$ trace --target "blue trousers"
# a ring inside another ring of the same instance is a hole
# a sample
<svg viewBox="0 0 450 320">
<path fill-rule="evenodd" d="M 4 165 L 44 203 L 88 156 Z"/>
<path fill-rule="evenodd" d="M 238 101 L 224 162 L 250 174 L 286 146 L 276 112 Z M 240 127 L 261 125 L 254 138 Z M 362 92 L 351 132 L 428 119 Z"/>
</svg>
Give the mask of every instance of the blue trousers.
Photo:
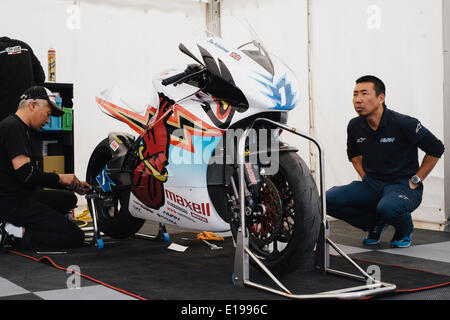
<svg viewBox="0 0 450 320">
<path fill-rule="evenodd" d="M 420 204 L 422 200 L 423 188 L 423 184 L 414 190 L 409 187 L 409 178 L 403 178 L 388 182 L 381 181 L 373 178 L 366 175 L 362 181 L 354 181 L 347 185 L 333 187 L 326 192 L 327 210 L 328 215 L 345 221 L 353 226 L 361 229 L 367 231 L 376 224 L 384 223 L 394 226 L 397 233 L 404 234 L 408 234 L 412 233 L 414 227 L 412 221 L 411 214 Z"/>
</svg>

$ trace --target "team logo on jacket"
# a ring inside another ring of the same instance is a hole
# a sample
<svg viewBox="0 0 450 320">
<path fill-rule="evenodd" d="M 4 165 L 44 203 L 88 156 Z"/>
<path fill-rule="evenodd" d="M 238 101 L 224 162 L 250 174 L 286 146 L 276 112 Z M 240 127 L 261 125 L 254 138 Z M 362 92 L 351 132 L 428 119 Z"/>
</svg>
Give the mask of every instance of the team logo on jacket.
<svg viewBox="0 0 450 320">
<path fill-rule="evenodd" d="M 381 138 L 380 141 L 380 143 L 393 143 L 395 140 L 395 138 Z"/>
<path fill-rule="evenodd" d="M 417 133 L 421 130 L 422 126 L 420 122 L 417 124 L 417 126 L 415 132 Z"/>
<path fill-rule="evenodd" d="M 13 47 L 7 47 L 5 50 L 8 55 L 10 55 L 21 54 L 23 49 L 22 50 L 21 46 L 15 46 Z"/>
<path fill-rule="evenodd" d="M 363 137 L 362 137 L 358 139 L 357 142 L 358 143 L 362 143 L 367 139 Z"/>
</svg>

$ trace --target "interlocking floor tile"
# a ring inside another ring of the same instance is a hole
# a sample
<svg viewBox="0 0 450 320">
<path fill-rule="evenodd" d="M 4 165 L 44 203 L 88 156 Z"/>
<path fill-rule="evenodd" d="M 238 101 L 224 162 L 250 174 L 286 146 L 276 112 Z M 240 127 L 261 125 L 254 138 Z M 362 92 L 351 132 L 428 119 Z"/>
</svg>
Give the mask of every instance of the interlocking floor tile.
<svg viewBox="0 0 450 320">
<path fill-rule="evenodd" d="M 0 277 L 0 297 L 11 296 L 15 295 L 26 294 L 30 292 L 31 291 L 26 290 L 23 288 L 15 284 L 4 278 Z"/>
<path fill-rule="evenodd" d="M 380 251 L 395 254 L 408 256 L 430 260 L 450 263 L 450 242 L 441 242 L 437 243 L 418 245 L 413 245 L 408 248 L 401 248 L 380 250 Z M 414 238 L 412 240 L 414 243 Z"/>
<path fill-rule="evenodd" d="M 78 289 L 64 289 L 44 291 L 38 292 L 34 292 L 34 294 L 46 300 L 137 300 L 130 296 L 121 293 L 115 290 L 99 285 L 94 285 L 92 286 L 82 287 Z"/>
</svg>

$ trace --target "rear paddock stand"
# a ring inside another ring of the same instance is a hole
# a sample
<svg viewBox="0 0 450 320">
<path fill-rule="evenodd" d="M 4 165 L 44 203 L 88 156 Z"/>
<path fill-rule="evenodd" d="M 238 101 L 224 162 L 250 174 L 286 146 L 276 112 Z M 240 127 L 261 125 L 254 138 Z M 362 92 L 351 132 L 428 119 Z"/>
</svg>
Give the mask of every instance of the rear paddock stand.
<svg viewBox="0 0 450 320">
<path fill-rule="evenodd" d="M 102 238 L 102 234 L 98 227 L 98 216 L 96 210 L 95 199 L 99 197 L 98 192 L 94 189 L 89 193 L 85 196 L 90 205 L 92 212 L 90 211 L 93 223 L 93 228 L 85 228 L 82 230 L 86 231 L 93 230 L 93 237 L 91 241 L 96 248 L 100 250 L 104 248 L 104 242 Z M 164 224 L 159 223 L 159 227 L 158 234 L 155 236 L 138 233 L 134 234 L 133 237 L 142 239 L 155 241 L 160 242 L 169 242 L 170 238 L 168 233 Z"/>
<path fill-rule="evenodd" d="M 395 284 L 385 283 L 374 278 L 361 268 L 332 241 L 329 236 L 329 226 L 326 216 L 326 203 L 324 177 L 324 167 L 323 150 L 319 142 L 312 137 L 304 133 L 299 132 L 294 128 L 263 118 L 255 119 L 251 127 L 247 129 L 239 140 L 238 153 L 239 177 L 239 196 L 241 225 L 238 229 L 234 265 L 233 283 L 238 286 L 248 286 L 266 291 L 286 297 L 296 299 L 353 299 L 360 298 L 382 294 L 394 291 L 396 288 Z M 334 275 L 347 277 L 356 280 L 366 282 L 363 285 L 331 291 L 300 295 L 294 294 L 280 282 L 249 248 L 249 236 L 245 221 L 245 179 L 244 175 L 245 149 L 245 142 L 249 134 L 250 130 L 256 122 L 265 122 L 276 126 L 306 139 L 314 143 L 319 151 L 321 214 L 321 224 L 319 236 L 316 246 L 315 267 L 325 273 L 329 273 Z M 329 252 L 330 246 L 336 250 L 339 254 L 359 271 L 362 275 L 357 275 L 331 269 L 330 264 Z M 280 289 L 276 289 L 253 282 L 249 280 L 250 274 L 249 261 L 250 257 L 276 284 Z"/>
</svg>

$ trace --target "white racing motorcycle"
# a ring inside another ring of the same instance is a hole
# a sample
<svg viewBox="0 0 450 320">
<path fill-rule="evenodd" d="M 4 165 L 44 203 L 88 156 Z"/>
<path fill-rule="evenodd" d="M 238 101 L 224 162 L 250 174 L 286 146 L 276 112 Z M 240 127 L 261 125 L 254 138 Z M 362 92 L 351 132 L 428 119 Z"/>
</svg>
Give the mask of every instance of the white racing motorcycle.
<svg viewBox="0 0 450 320">
<path fill-rule="evenodd" d="M 127 124 L 137 133 L 136 137 L 127 133 L 113 132 L 96 146 L 89 160 L 86 179 L 96 189 L 94 201 L 88 201 L 90 212 L 96 211 L 95 227 L 109 237 L 116 238 L 128 237 L 138 232 L 146 220 L 178 226 L 182 228 L 215 232 L 231 231 L 235 238 L 241 223 L 239 183 L 239 166 L 237 154 L 245 153 L 244 177 L 244 203 L 245 221 L 251 249 L 271 271 L 280 274 L 292 271 L 310 258 L 318 238 L 321 219 L 319 194 L 309 169 L 297 153 L 297 149 L 280 141 L 281 130 L 275 123 L 286 124 L 288 112 L 296 107 L 299 94 L 295 77 L 291 70 L 276 57 L 268 53 L 256 36 L 239 46 L 230 48 L 221 38 L 205 36 L 189 44 L 180 44 L 179 49 L 193 60 L 193 64 L 167 71 L 154 79 L 153 84 L 157 97 L 155 104 L 149 104 L 142 111 L 123 97 L 124 87 L 119 86 L 105 91 L 96 99 L 103 112 Z M 244 150 L 239 150 L 238 141 L 244 133 L 248 134 Z M 97 245 L 104 245 L 99 237 Z M 258 121 L 254 119 L 267 119 L 271 121 Z"/>
</svg>

